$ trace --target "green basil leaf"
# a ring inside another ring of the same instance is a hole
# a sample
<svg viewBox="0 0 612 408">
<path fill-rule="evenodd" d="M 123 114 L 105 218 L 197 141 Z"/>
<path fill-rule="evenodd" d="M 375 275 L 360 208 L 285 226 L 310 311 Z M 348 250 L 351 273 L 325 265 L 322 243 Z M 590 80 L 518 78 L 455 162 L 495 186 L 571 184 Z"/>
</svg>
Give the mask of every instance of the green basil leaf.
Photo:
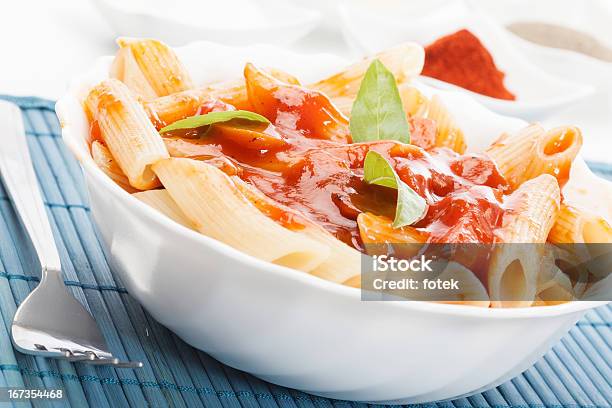
<svg viewBox="0 0 612 408">
<path fill-rule="evenodd" d="M 234 111 L 230 111 L 210 112 L 206 114 L 193 116 L 177 121 L 161 129 L 159 133 L 164 133 L 175 130 L 196 128 L 222 122 L 226 122 L 235 119 L 240 119 L 266 123 L 270 123 L 268 119 L 256 113 L 243 110 L 238 110 Z"/>
<path fill-rule="evenodd" d="M 410 131 L 406 113 L 405 113 L 394 76 L 379 60 L 375 59 L 370 65 L 363 78 L 356 98 L 352 106 L 350 122 L 350 130 L 353 141 L 358 142 L 381 140 L 395 140 L 405 143 L 410 143 Z"/>
<path fill-rule="evenodd" d="M 425 216 L 427 209 L 427 202 L 409 186 L 401 180 L 393 168 L 385 158 L 377 152 L 371 150 L 366 155 L 364 165 L 364 181 L 369 184 L 373 184 L 396 189 L 398 190 L 395 218 L 393 224 L 393 228 L 399 228 L 404 226 L 413 224 L 421 219 Z"/>
</svg>

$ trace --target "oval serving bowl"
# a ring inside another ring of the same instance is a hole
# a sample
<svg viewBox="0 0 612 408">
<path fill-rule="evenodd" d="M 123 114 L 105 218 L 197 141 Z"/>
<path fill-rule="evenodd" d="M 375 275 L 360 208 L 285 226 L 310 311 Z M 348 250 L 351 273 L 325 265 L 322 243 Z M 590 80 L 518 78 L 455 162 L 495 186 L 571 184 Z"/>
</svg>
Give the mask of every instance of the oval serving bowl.
<svg viewBox="0 0 612 408">
<path fill-rule="evenodd" d="M 159 321 L 189 343 L 228 365 L 251 373 L 267 381 L 327 397 L 384 403 L 418 403 L 467 395 L 500 384 L 525 370 L 547 351 L 588 310 L 602 302 L 577 302 L 554 306 L 506 310 L 417 302 L 363 302 L 358 289 L 342 286 L 299 272 L 258 260 L 219 242 L 177 224 L 125 192 L 102 173 L 91 159 L 87 143 L 89 126 L 80 102 L 90 87 L 107 76 L 112 57 L 102 57 L 91 70 L 75 80 L 57 105 L 64 140 L 81 163 L 89 191 L 93 218 L 97 224 L 115 271 L 133 296 Z M 347 62 L 329 55 L 302 55 L 267 46 L 234 48 L 202 42 L 177 49 L 177 53 L 198 84 L 239 77 L 246 61 L 285 70 L 308 82 L 340 69 Z M 496 115 L 463 94 L 436 91 L 455 112 L 472 146 L 481 147 L 504 131 L 512 131 L 524 125 L 522 120 Z M 584 179 L 596 181 L 585 166 L 580 166 Z M 612 187 L 606 183 L 607 195 Z M 432 90 L 421 86 L 429 94 Z"/>
</svg>

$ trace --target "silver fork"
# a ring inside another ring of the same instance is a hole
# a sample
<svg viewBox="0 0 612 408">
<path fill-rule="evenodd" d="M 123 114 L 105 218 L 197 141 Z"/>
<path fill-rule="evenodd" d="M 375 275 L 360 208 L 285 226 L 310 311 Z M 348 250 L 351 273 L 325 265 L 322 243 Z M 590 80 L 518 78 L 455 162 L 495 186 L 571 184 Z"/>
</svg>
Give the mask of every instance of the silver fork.
<svg viewBox="0 0 612 408">
<path fill-rule="evenodd" d="M 109 365 L 125 368 L 137 368 L 143 365 L 139 362 L 120 361 L 109 352 L 105 340 L 91 315 L 67 290 L 62 277 L 60 259 L 37 183 L 28 148 L 20 110 L 16 105 L 0 100 L 0 170 L 6 189 L 11 197 L 15 208 L 31 240 L 42 269 L 42 277 L 40 283 L 26 298 L 16 312 L 12 327 L 12 338 L 14 346 L 22 353 L 101 365 Z"/>
</svg>

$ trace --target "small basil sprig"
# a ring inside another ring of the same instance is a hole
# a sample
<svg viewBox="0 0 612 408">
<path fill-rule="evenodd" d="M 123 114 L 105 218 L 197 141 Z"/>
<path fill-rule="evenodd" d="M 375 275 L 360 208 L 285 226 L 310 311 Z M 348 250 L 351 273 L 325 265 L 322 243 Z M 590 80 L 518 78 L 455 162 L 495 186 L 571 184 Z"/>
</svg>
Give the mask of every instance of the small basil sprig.
<svg viewBox="0 0 612 408">
<path fill-rule="evenodd" d="M 393 168 L 385 158 L 377 152 L 371 150 L 366 155 L 364 165 L 364 181 L 369 184 L 373 184 L 395 189 L 398 191 L 395 218 L 393 222 L 393 228 L 399 228 L 404 226 L 413 224 L 421 219 L 425 216 L 427 209 L 427 205 L 426 201 L 404 182 L 399 177 Z"/>
<path fill-rule="evenodd" d="M 394 76 L 379 60 L 375 59 L 370 65 L 363 78 L 356 98 L 352 106 L 350 122 L 350 130 L 353 142 L 361 142 L 377 140 L 395 140 L 405 143 L 410 143 L 410 131 L 407 119 Z"/>
<path fill-rule="evenodd" d="M 243 110 L 238 110 L 234 111 L 230 111 L 210 112 L 206 114 L 193 116 L 177 121 L 161 129 L 159 133 L 164 133 L 175 130 L 182 129 L 191 129 L 211 125 L 217 123 L 226 122 L 235 119 L 240 119 L 265 123 L 270 123 L 268 119 L 256 113 Z"/>
</svg>

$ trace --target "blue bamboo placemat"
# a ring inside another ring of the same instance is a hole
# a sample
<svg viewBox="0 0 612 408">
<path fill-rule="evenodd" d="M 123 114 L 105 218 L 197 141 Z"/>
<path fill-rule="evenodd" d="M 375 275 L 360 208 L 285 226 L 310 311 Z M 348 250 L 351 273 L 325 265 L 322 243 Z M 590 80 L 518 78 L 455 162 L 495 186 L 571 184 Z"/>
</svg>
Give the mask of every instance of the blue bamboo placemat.
<svg viewBox="0 0 612 408">
<path fill-rule="evenodd" d="M 264 382 L 247 374 L 225 366 L 205 354 L 189 346 L 151 318 L 112 275 L 91 220 L 80 168 L 60 139 L 58 121 L 54 113 L 53 102 L 41 99 L 0 96 L 18 104 L 22 109 L 31 152 L 62 259 L 66 282 L 74 294 L 95 316 L 113 352 L 122 357 L 144 361 L 144 368 L 137 370 L 120 370 L 35 358 L 14 352 L 10 342 L 9 330 L 16 307 L 36 285 L 39 279 L 32 250 L 20 227 L 4 188 L 0 187 L 0 387 L 64 388 L 68 399 L 54 402 L 52 406 L 93 407 L 236 407 L 309 407 L 362 406 L 366 405 L 317 397 Z M 590 312 L 543 358 L 531 368 L 507 383 L 478 395 L 452 401 L 427 404 L 432 407 L 480 408 L 503 407 L 544 408 L 610 407 L 612 403 L 612 306 L 606 306 Z M 612 166 L 596 163 L 593 169 L 612 180 Z M 50 402 L 34 401 L 18 406 L 45 406 Z"/>
</svg>

